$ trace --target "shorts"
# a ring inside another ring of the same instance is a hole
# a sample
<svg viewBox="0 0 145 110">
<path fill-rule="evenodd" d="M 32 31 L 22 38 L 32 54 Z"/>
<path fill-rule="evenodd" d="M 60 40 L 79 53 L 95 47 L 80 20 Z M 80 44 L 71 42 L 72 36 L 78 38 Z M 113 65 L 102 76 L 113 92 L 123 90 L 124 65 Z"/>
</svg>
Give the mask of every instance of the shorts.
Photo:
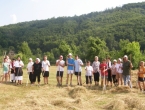
<svg viewBox="0 0 145 110">
<path fill-rule="evenodd" d="M 138 77 L 138 81 L 143 82 L 144 82 L 144 78 L 140 77 Z"/>
<path fill-rule="evenodd" d="M 23 80 L 23 76 L 15 76 L 15 80 Z"/>
<path fill-rule="evenodd" d="M 58 76 L 63 77 L 63 71 L 57 71 L 57 72 L 56 76 L 58 77 L 60 77 Z"/>
<path fill-rule="evenodd" d="M 104 79 L 104 76 L 101 76 L 101 79 Z M 108 79 L 108 76 L 105 76 L 105 79 Z"/>
<path fill-rule="evenodd" d="M 10 78 L 11 80 L 15 80 L 15 74 L 10 74 Z"/>
<path fill-rule="evenodd" d="M 43 75 L 43 77 L 49 77 L 49 71 L 46 71 L 42 73 Z"/>
<path fill-rule="evenodd" d="M 76 77 L 77 76 L 81 76 L 81 72 L 75 72 Z"/>
<path fill-rule="evenodd" d="M 10 71 L 3 71 L 3 74 L 6 74 Z"/>
<path fill-rule="evenodd" d="M 74 70 L 67 70 L 67 74 L 73 74 L 74 72 Z"/>
</svg>

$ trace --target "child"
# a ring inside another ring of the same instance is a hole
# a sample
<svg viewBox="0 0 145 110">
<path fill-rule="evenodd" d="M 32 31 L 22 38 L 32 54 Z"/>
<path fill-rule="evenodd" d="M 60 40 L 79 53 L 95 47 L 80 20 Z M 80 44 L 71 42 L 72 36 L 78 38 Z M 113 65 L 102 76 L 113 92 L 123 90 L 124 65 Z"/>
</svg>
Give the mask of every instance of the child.
<svg viewBox="0 0 145 110">
<path fill-rule="evenodd" d="M 15 59 L 13 59 L 10 66 L 11 70 L 10 78 L 12 83 L 16 81 L 15 80 L 14 67 Z"/>
<path fill-rule="evenodd" d="M 144 77 L 145 72 L 144 63 L 142 60 L 140 63 L 138 74 L 138 84 L 141 92 L 142 90 L 140 83 L 142 82 L 144 91 L 145 91 Z"/>
<path fill-rule="evenodd" d="M 101 75 L 101 84 L 102 88 L 104 83 L 106 85 L 107 80 L 108 76 L 107 68 L 106 59 L 104 59 L 100 65 Z"/>
<path fill-rule="evenodd" d="M 87 61 L 87 66 L 85 67 L 86 73 L 86 85 L 88 86 L 89 83 L 90 85 L 90 87 L 92 83 L 92 79 L 93 69 L 91 65 L 90 67 L 90 61 Z"/>
<path fill-rule="evenodd" d="M 116 72 L 116 64 L 117 60 L 114 59 L 113 62 L 113 66 L 112 64 L 111 70 L 113 82 L 115 86 L 117 85 Z"/>
<path fill-rule="evenodd" d="M 2 65 L 3 65 L 3 72 L 2 83 L 5 77 L 5 82 L 7 82 L 8 75 L 9 69 L 10 71 L 10 67 L 9 63 L 8 63 L 6 58 L 4 58 L 4 61 Z"/>
</svg>

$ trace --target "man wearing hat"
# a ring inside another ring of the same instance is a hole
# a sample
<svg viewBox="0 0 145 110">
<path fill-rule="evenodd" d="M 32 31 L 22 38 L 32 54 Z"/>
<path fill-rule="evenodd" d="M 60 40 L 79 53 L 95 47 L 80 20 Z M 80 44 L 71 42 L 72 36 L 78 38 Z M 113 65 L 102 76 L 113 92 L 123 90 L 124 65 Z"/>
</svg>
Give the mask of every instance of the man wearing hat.
<svg viewBox="0 0 145 110">
<path fill-rule="evenodd" d="M 123 69 L 123 71 L 122 76 L 123 74 L 124 85 L 129 85 L 131 88 L 131 68 L 133 67 L 131 62 L 128 60 L 128 56 L 127 55 L 124 55 L 123 59 L 124 58 L 122 69 Z"/>
<path fill-rule="evenodd" d="M 74 60 L 72 57 L 72 54 L 70 53 L 69 52 L 68 57 L 66 61 L 67 67 L 67 77 L 66 84 L 68 87 L 68 83 L 69 77 L 70 75 L 70 86 L 72 86 L 72 78 L 74 71 L 74 63 L 75 65 Z"/>
</svg>

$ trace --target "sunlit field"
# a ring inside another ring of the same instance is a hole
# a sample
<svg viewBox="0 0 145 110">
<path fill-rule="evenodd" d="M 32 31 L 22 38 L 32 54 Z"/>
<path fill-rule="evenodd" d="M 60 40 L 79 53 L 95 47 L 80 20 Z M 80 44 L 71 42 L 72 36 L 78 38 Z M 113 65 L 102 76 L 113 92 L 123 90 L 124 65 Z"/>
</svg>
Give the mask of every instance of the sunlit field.
<svg viewBox="0 0 145 110">
<path fill-rule="evenodd" d="M 83 81 L 83 86 L 77 86 L 76 78 L 74 74 L 73 79 L 73 86 L 66 86 L 66 69 L 65 71 L 63 79 L 63 86 L 61 87 L 55 86 L 57 85 L 56 76 L 56 68 L 57 67 L 53 66 L 50 69 L 49 85 L 44 85 L 42 75 L 41 78 L 41 85 L 38 87 L 37 85 L 33 86 L 32 87 L 29 83 L 27 87 L 26 84 L 28 76 L 25 68 L 24 71 L 24 77 L 23 84 L 21 85 L 16 86 L 12 83 L 9 82 L 5 83 L 0 83 L 0 110 L 53 110 L 145 110 L 145 95 L 144 93 L 139 91 L 140 90 L 136 88 L 136 84 L 137 78 L 136 71 L 132 71 L 132 80 L 133 88 L 131 89 L 128 87 L 121 86 L 115 87 L 107 87 L 107 91 L 102 91 L 102 87 L 98 86 L 94 86 L 94 82 L 92 86 L 93 87 L 86 87 L 85 84 L 85 72 L 83 67 L 82 77 Z"/>
</svg>

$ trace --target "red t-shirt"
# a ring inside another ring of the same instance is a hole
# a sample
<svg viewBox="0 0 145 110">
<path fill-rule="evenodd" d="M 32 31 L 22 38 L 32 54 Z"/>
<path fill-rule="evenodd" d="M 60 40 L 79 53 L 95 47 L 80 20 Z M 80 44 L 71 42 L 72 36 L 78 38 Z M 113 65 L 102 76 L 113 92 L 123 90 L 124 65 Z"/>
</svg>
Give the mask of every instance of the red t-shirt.
<svg viewBox="0 0 145 110">
<path fill-rule="evenodd" d="M 102 63 L 100 64 L 101 76 L 104 76 L 105 73 L 105 77 L 106 75 L 107 77 L 108 73 L 107 71 L 104 72 L 104 69 L 107 69 L 107 64 L 106 63 Z"/>
</svg>

